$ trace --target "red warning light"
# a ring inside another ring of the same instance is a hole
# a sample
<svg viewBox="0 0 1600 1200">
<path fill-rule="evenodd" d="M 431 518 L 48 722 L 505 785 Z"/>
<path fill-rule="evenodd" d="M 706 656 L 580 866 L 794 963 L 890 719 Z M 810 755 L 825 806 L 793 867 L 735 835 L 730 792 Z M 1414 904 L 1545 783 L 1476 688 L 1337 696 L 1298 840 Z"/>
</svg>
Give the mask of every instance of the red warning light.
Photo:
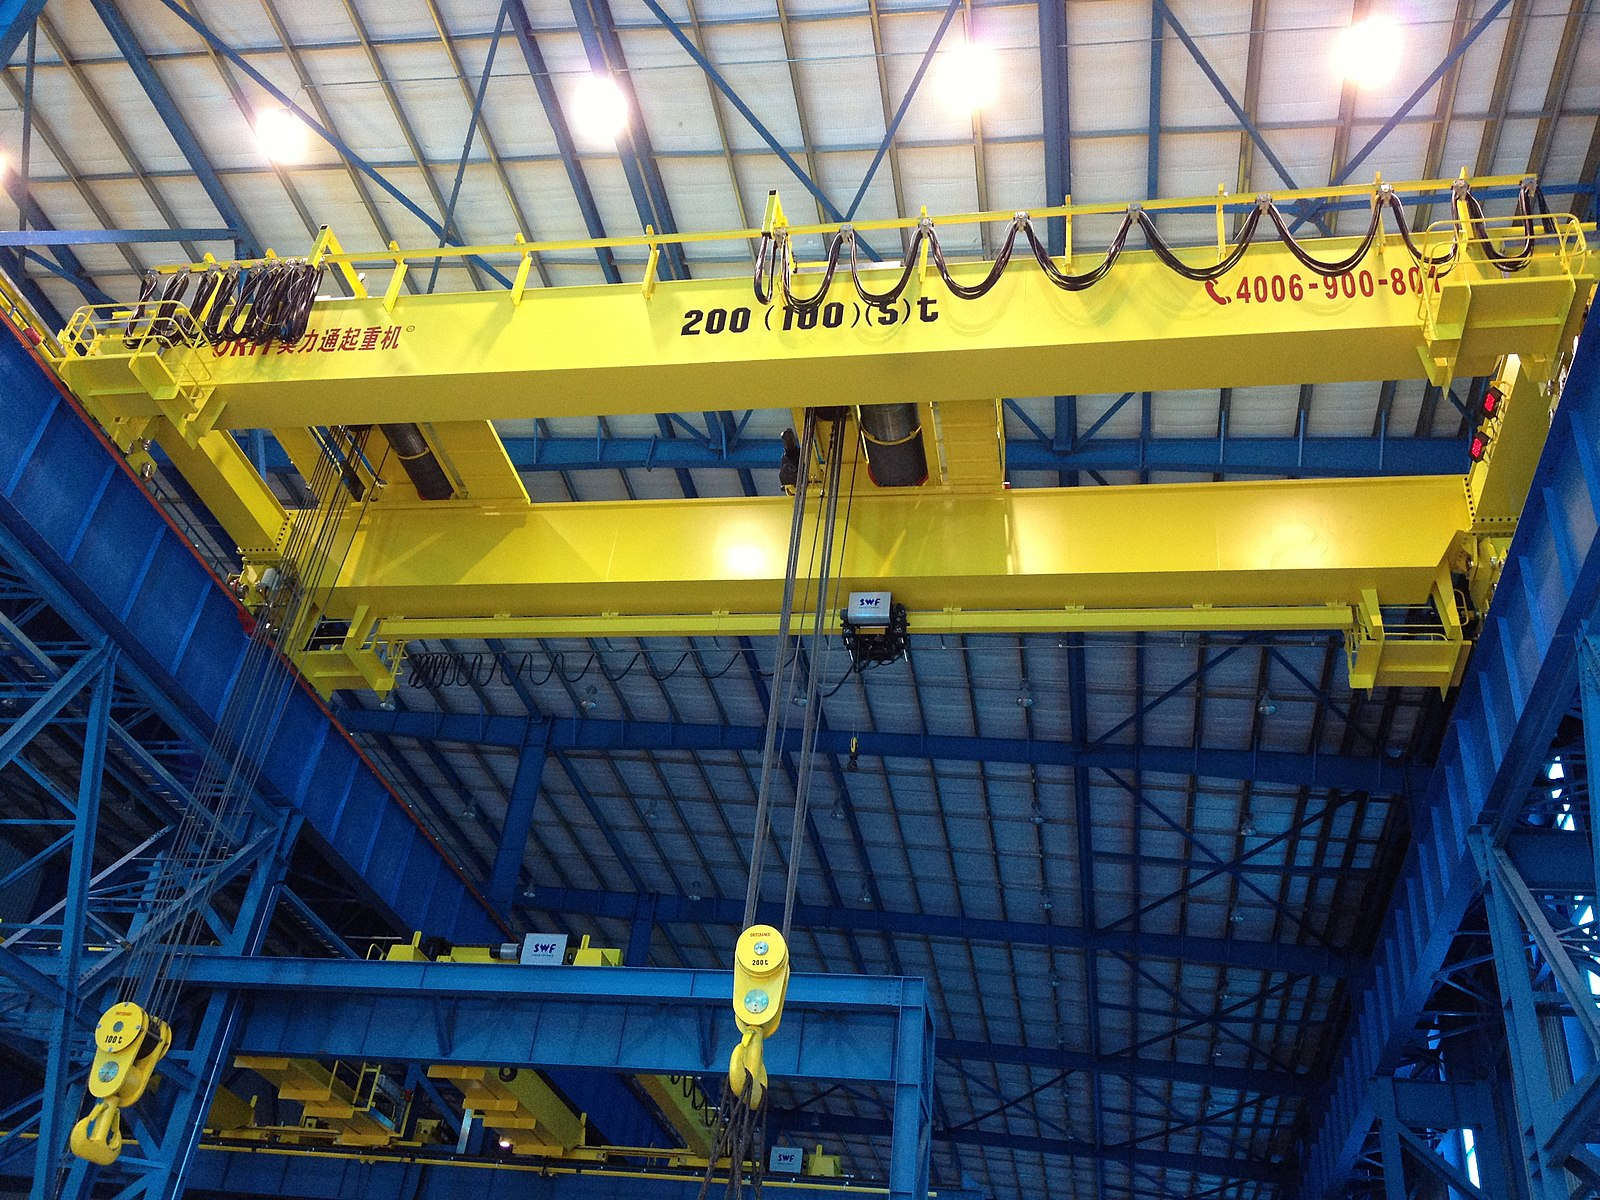
<svg viewBox="0 0 1600 1200">
<path fill-rule="evenodd" d="M 1483 433 L 1475 433 L 1469 445 L 1469 457 L 1474 464 L 1483 460 L 1488 447 L 1488 439 Z"/>
<path fill-rule="evenodd" d="M 1494 416 L 1497 412 L 1503 399 L 1502 394 L 1496 389 L 1492 387 L 1486 390 L 1483 396 L 1480 407 L 1485 416 Z"/>
</svg>

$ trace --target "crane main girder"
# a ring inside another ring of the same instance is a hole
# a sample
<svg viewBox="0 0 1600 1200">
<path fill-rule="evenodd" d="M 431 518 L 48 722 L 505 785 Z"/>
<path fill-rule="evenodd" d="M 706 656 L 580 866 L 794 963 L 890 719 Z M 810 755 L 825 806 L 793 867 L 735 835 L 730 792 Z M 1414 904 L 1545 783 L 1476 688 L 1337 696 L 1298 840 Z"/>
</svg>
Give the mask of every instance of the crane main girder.
<svg viewBox="0 0 1600 1200">
<path fill-rule="evenodd" d="M 1486 602 L 1548 423 L 1550 386 L 1594 283 L 1584 231 L 1570 215 L 1551 218 L 1532 235 L 1516 218 L 1480 221 L 1458 203 L 1454 219 L 1421 235 L 1425 269 L 1400 237 L 1380 236 L 1352 270 L 1324 277 L 1281 242 L 1255 244 L 1216 282 L 1190 281 L 1150 251 L 1129 252 L 1082 290 L 1059 289 L 1033 261 L 1014 260 L 983 288 L 990 264 L 912 265 L 904 294 L 881 302 L 899 267 L 842 268 L 815 306 L 822 271 L 800 269 L 787 302 L 759 303 L 750 277 L 662 281 L 649 266 L 642 284 L 526 289 L 529 244 L 447 252 L 521 258 L 510 292 L 401 295 L 407 270 L 441 251 L 391 251 L 384 295 L 368 295 L 354 257 L 321 239 L 310 263 L 337 266 L 355 296 L 317 301 L 294 342 L 207 341 L 198 324 L 161 302 L 81 309 L 62 336 L 58 370 L 119 444 L 135 455 L 155 440 L 242 546 L 247 599 L 282 555 L 296 523 L 234 438 L 235 429 L 271 429 L 305 479 L 334 451 L 315 428 L 373 425 L 375 500 L 345 526 L 338 575 L 319 614 L 347 628 L 338 647 L 299 651 L 297 661 L 319 687 L 391 686 L 407 638 L 752 635 L 775 633 L 789 510 L 784 498 L 531 506 L 493 420 L 915 403 L 934 484 L 916 491 L 864 487 L 852 504 L 839 574 L 847 588 L 890 591 L 911 610 L 916 632 L 1327 629 L 1345 632 L 1352 683 L 1454 683 L 1465 661 L 1473 616 Z M 1493 374 L 1509 397 L 1484 423 L 1478 442 L 1492 444 L 1469 477 L 1004 491 L 1004 424 L 995 397 L 1387 380 Z M 403 472 L 383 467 L 393 431 L 438 457 L 452 498 L 423 501 Z M 1301 251 L 1323 264 L 1346 258 L 1360 243 L 1350 238 L 1301 243 Z M 1430 609 L 1437 620 L 1385 624 L 1384 609 Z M 1080 255 L 1055 267 L 1086 271 L 1098 256 Z M 1504 246 L 1520 234 L 1526 257 L 1508 260 Z"/>
<path fill-rule="evenodd" d="M 1145 252 L 1126 252 L 1103 281 L 1083 292 L 1061 292 L 1031 263 L 1013 263 L 988 296 L 959 300 L 931 273 L 890 308 L 868 306 L 846 281 L 836 281 L 827 304 L 814 313 L 756 303 L 749 278 L 660 281 L 648 290 L 626 285 L 530 289 L 516 299 L 499 292 L 372 297 L 319 301 L 299 342 L 259 347 L 242 341 L 166 350 L 160 368 L 123 349 L 123 338 L 105 336 L 59 363 L 66 383 L 115 418 L 138 419 L 172 411 L 151 394 L 152 371 L 195 381 L 208 428 L 235 429 L 388 422 L 426 423 L 806 406 L 844 402 L 934 402 L 993 397 L 1381 380 L 1486 374 L 1501 356 L 1550 357 L 1569 323 L 1579 282 L 1563 257 L 1537 257 L 1511 278 L 1478 259 L 1462 259 L 1445 278 L 1429 280 L 1398 241 L 1389 241 L 1349 274 L 1324 279 L 1309 272 L 1280 244 L 1254 246 L 1235 270 L 1213 285 L 1185 280 Z M 1323 258 L 1349 253 L 1353 238 L 1307 244 Z M 977 282 L 988 263 L 952 266 L 960 282 Z M 886 283 L 882 269 L 863 273 L 877 287 Z M 796 288 L 807 296 L 815 285 L 801 274 Z"/>
<path fill-rule="evenodd" d="M 911 609 L 934 612 L 1139 607 L 1355 604 L 1363 589 L 1376 589 L 1392 604 L 1424 603 L 1460 532 L 1472 526 L 1465 485 L 1459 477 L 1426 476 L 1358 480 L 1127 486 L 956 494 L 913 490 L 859 492 L 836 536 L 844 550 L 834 573 L 843 590 L 888 590 Z M 536 616 L 776 616 L 793 502 L 781 497 L 502 505 L 374 504 L 356 526 L 324 610 L 345 617 L 361 606 L 395 617 Z"/>
</svg>

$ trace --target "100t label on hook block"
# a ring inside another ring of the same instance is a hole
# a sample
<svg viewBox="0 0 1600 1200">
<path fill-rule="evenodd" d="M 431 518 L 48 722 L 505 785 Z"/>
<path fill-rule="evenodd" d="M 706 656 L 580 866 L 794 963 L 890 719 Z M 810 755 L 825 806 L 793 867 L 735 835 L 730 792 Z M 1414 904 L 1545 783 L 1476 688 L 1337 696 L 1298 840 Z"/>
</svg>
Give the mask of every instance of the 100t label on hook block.
<svg viewBox="0 0 1600 1200">
<path fill-rule="evenodd" d="M 920 297 L 914 301 L 902 300 L 890 305 L 874 305 L 857 302 L 829 301 L 814 307 L 796 308 L 785 305 L 765 307 L 762 322 L 767 330 L 775 332 L 807 331 L 817 329 L 854 328 L 864 324 L 888 327 L 911 322 L 932 323 L 939 320 L 938 300 L 932 297 Z M 695 336 L 745 333 L 752 327 L 753 311 L 748 305 L 730 308 L 690 309 L 684 312 L 680 336 Z"/>
</svg>

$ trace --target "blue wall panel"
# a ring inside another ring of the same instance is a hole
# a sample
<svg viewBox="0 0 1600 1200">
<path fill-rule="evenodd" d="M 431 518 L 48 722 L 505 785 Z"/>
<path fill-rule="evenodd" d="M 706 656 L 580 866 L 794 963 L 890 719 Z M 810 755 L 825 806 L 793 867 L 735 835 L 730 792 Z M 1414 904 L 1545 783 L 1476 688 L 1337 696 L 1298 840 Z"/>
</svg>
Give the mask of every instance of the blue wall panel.
<svg viewBox="0 0 1600 1200">
<path fill-rule="evenodd" d="M 0 427 L 0 549 L 37 591 L 86 637 L 98 631 L 111 636 L 124 653 L 122 670 L 180 735 L 202 748 L 212 735 L 248 644 L 247 617 L 56 381 L 9 327 L 0 327 L 0 377 L 6 380 Z M 262 785 L 308 813 L 311 829 L 356 872 L 369 861 L 374 870 L 372 897 L 394 913 L 400 924 L 465 942 L 499 940 L 500 928 L 465 879 L 444 864 L 440 850 L 377 776 L 313 694 L 299 684 L 290 689 L 278 736 L 263 761 Z M 433 886 L 419 894 L 405 874 L 431 858 Z"/>
</svg>

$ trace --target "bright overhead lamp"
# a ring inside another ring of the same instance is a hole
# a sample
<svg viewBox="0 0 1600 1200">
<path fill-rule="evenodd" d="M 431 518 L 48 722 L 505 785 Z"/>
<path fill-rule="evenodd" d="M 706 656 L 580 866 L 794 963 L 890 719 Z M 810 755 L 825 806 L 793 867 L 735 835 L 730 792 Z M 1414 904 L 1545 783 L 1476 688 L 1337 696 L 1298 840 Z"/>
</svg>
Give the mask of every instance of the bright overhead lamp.
<svg viewBox="0 0 1600 1200">
<path fill-rule="evenodd" d="M 627 127 L 629 120 L 629 107 L 626 97 L 613 79 L 604 75 L 588 75 L 578 82 L 575 97 L 574 120 L 580 131 L 587 139 L 597 142 L 612 142 Z"/>
<path fill-rule="evenodd" d="M 985 45 L 963 39 L 950 44 L 940 52 L 936 84 L 941 101 L 949 108 L 960 113 L 976 112 L 993 104 L 999 94 L 999 68 L 994 49 Z"/>
<path fill-rule="evenodd" d="M 1376 87 L 1388 82 L 1398 69 L 1403 48 L 1403 38 L 1399 24 L 1390 17 L 1373 16 L 1351 25 L 1336 36 L 1333 54 L 1336 69 L 1343 78 L 1359 87 Z"/>
<path fill-rule="evenodd" d="M 305 162 L 310 150 L 310 130 L 296 115 L 284 108 L 269 108 L 258 112 L 255 123 L 255 133 L 259 147 L 270 160 L 285 165 L 292 165 Z"/>
</svg>

